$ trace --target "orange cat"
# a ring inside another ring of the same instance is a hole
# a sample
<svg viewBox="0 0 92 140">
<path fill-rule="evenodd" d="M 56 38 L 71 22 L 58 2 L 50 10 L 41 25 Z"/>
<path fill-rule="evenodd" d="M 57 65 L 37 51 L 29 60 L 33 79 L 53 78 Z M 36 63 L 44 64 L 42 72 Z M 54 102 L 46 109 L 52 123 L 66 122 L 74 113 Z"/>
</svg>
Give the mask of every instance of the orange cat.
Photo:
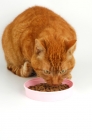
<svg viewBox="0 0 92 140">
<path fill-rule="evenodd" d="M 76 34 L 74 30 L 63 18 L 56 14 L 52 11 L 48 9 L 43 7 L 36 6 L 26 10 L 13 20 L 6 28 L 3 34 L 2 41 L 3 49 L 5 54 L 5 58 L 7 62 L 7 68 L 17 75 L 24 77 L 28 77 L 29 76 L 35 71 L 37 75 L 41 77 L 46 80 L 48 84 L 52 84 L 56 85 L 61 83 L 64 78 L 71 78 L 71 72 L 74 67 L 75 63 L 75 60 L 73 56 L 73 53 L 76 47 Z"/>
</svg>

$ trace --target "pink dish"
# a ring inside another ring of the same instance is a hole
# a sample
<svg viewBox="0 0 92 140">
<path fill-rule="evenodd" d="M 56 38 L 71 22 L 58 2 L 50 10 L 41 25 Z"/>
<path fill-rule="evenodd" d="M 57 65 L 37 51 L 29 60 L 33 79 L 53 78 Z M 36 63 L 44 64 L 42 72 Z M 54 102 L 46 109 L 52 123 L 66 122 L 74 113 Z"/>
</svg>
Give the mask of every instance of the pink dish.
<svg viewBox="0 0 92 140">
<path fill-rule="evenodd" d="M 64 80 L 62 83 L 62 84 L 66 84 L 69 85 L 69 88 L 65 90 L 60 91 L 48 92 L 43 92 L 32 90 L 27 87 L 32 86 L 42 83 L 46 83 L 44 80 L 44 79 L 38 77 L 36 78 L 31 79 L 24 83 L 25 93 L 26 91 L 26 96 L 34 100 L 43 101 L 58 101 L 66 99 L 70 97 L 73 93 L 72 89 L 73 91 L 73 82 L 69 80 L 65 79 Z"/>
</svg>

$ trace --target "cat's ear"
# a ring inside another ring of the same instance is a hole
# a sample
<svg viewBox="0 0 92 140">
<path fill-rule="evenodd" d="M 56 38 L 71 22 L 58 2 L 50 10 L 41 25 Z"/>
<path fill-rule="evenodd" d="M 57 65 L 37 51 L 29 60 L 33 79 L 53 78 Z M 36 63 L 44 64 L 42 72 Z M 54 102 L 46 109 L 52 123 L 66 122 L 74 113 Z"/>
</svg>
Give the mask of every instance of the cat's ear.
<svg viewBox="0 0 92 140">
<path fill-rule="evenodd" d="M 66 46 L 66 50 L 70 53 L 72 53 L 74 51 L 76 44 L 76 40 L 75 39 L 73 40 L 64 40 L 65 46 Z"/>
<path fill-rule="evenodd" d="M 34 52 L 38 57 L 42 59 L 43 58 L 46 51 L 44 46 L 42 44 L 40 40 L 39 39 L 35 39 L 35 45 Z"/>
<path fill-rule="evenodd" d="M 45 48 L 44 47 L 39 39 L 35 39 L 35 50 L 34 50 L 37 55 L 41 55 L 40 54 L 45 52 Z"/>
</svg>

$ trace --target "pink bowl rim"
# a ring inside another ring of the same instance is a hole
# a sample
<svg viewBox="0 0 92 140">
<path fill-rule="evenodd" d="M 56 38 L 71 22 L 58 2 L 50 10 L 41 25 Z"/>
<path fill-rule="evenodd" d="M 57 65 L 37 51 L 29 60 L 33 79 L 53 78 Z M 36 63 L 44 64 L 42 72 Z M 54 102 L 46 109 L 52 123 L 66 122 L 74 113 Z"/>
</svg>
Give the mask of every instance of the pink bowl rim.
<svg viewBox="0 0 92 140">
<path fill-rule="evenodd" d="M 74 87 L 72 86 L 74 86 L 72 81 L 68 79 L 64 79 L 64 81 L 66 81 L 72 84 L 71 85 L 68 89 L 67 89 L 60 91 L 46 92 L 37 91 L 29 89 L 26 85 L 28 82 L 37 80 L 42 79 L 44 82 L 45 83 L 44 79 L 43 79 L 40 77 L 35 77 L 31 79 L 26 81 L 24 84 L 24 87 L 25 89 L 31 91 L 29 92 L 33 91 L 34 93 L 38 93 L 36 92 L 41 93 L 48 93 L 46 94 L 51 93 L 62 93 L 60 92 L 64 93 L 62 92 L 72 90 L 70 89 Z"/>
</svg>

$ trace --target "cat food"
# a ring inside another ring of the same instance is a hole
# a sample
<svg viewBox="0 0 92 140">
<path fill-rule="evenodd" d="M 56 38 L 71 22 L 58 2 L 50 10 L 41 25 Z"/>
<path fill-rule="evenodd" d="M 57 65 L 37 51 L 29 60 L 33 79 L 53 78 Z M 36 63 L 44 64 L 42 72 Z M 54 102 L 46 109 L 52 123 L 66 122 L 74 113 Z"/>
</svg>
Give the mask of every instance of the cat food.
<svg viewBox="0 0 92 140">
<path fill-rule="evenodd" d="M 52 85 L 54 86 L 49 85 L 46 83 L 42 83 L 34 86 L 27 87 L 32 90 L 33 90 L 46 92 L 59 91 L 64 90 L 69 88 L 70 87 L 66 84 L 62 84 L 57 86 Z"/>
</svg>

